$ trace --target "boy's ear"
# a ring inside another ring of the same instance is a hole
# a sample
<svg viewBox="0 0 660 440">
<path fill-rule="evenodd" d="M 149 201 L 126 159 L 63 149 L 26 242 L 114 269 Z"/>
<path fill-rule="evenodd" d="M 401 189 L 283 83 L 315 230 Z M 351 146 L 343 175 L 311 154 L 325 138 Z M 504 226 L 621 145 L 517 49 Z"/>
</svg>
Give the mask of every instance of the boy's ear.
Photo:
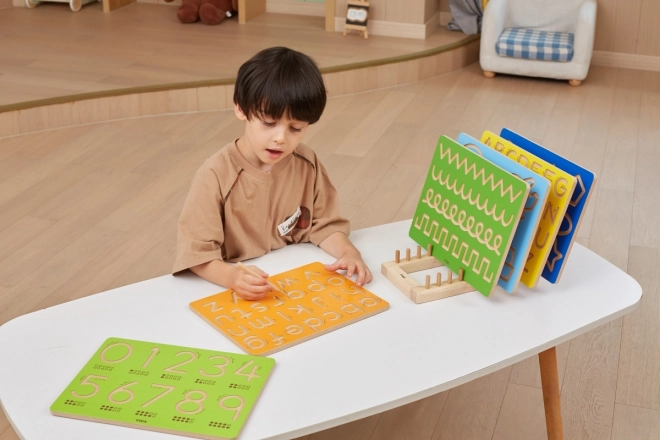
<svg viewBox="0 0 660 440">
<path fill-rule="evenodd" d="M 248 119 L 238 104 L 239 103 L 235 103 L 234 107 L 235 113 L 238 119 L 243 121 L 247 121 Z"/>
</svg>

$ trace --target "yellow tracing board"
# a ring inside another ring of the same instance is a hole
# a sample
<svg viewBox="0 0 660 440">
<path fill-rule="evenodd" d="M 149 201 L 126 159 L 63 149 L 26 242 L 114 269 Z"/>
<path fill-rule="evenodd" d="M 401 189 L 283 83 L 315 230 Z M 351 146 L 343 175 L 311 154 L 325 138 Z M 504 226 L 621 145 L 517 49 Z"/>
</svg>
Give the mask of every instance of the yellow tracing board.
<svg viewBox="0 0 660 440">
<path fill-rule="evenodd" d="M 551 183 L 547 199 L 521 278 L 521 282 L 531 288 L 535 287 L 540 277 L 558 233 L 563 219 L 570 202 L 576 186 L 577 179 L 568 173 L 528 152 L 514 144 L 489 131 L 482 133 L 481 142 L 545 178 Z"/>
<path fill-rule="evenodd" d="M 389 303 L 365 289 L 343 275 L 325 270 L 322 264 L 317 262 L 269 277 L 270 281 L 280 288 L 283 292 L 270 292 L 264 299 L 257 301 L 248 301 L 241 298 L 231 289 L 190 303 L 190 308 L 244 351 L 254 355 L 267 355 L 384 311 L 389 308 Z"/>
</svg>

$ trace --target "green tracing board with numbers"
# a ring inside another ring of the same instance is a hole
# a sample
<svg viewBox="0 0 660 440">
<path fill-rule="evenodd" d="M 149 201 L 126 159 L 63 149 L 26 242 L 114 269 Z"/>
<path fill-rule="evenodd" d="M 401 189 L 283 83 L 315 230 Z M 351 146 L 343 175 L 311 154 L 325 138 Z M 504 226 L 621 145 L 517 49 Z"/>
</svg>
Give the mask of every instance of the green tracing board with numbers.
<svg viewBox="0 0 660 440">
<path fill-rule="evenodd" d="M 207 439 L 232 439 L 238 436 L 267 381 L 275 363 L 272 358 L 261 357 L 117 338 L 108 338 L 52 405 L 51 412 L 55 415 Z"/>
</svg>

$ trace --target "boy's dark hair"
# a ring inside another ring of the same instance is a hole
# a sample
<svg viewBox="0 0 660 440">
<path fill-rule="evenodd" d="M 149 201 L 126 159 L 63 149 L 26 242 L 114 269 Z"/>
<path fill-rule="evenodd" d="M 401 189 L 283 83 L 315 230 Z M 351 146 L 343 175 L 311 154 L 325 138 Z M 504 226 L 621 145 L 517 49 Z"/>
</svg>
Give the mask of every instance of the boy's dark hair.
<svg viewBox="0 0 660 440">
<path fill-rule="evenodd" d="M 279 120 L 285 113 L 288 118 L 306 122 L 313 124 L 320 119 L 327 101 L 327 92 L 320 71 L 312 59 L 305 54 L 283 47 L 272 47 L 261 51 L 241 66 L 236 81 L 233 99 L 249 120 L 254 116 L 260 119 L 267 117 Z"/>
</svg>

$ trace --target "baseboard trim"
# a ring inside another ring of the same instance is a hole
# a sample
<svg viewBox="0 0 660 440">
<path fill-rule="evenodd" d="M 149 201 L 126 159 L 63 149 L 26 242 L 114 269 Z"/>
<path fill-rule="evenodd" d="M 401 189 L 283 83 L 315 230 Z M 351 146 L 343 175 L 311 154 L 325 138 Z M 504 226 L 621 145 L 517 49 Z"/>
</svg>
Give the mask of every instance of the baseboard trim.
<svg viewBox="0 0 660 440">
<path fill-rule="evenodd" d="M 415 24 L 392 22 L 376 20 L 368 20 L 368 31 L 370 35 L 389 36 L 401 38 L 422 39 L 426 39 L 427 28 L 426 24 Z M 346 19 L 341 17 L 335 17 L 335 32 L 343 32 Z"/>
<path fill-rule="evenodd" d="M 439 22 L 440 26 L 447 26 L 452 19 L 453 18 L 451 12 L 440 11 L 439 16 Z"/>
<path fill-rule="evenodd" d="M 591 64 L 601 66 L 617 67 L 643 70 L 660 71 L 660 57 L 625 53 L 621 53 L 601 51 L 594 51 L 592 57 Z"/>
<path fill-rule="evenodd" d="M 292 3 L 279 3 L 267 2 L 266 11 L 267 13 L 286 14 L 308 16 L 318 16 L 325 17 L 325 3 L 300 2 Z"/>
</svg>

